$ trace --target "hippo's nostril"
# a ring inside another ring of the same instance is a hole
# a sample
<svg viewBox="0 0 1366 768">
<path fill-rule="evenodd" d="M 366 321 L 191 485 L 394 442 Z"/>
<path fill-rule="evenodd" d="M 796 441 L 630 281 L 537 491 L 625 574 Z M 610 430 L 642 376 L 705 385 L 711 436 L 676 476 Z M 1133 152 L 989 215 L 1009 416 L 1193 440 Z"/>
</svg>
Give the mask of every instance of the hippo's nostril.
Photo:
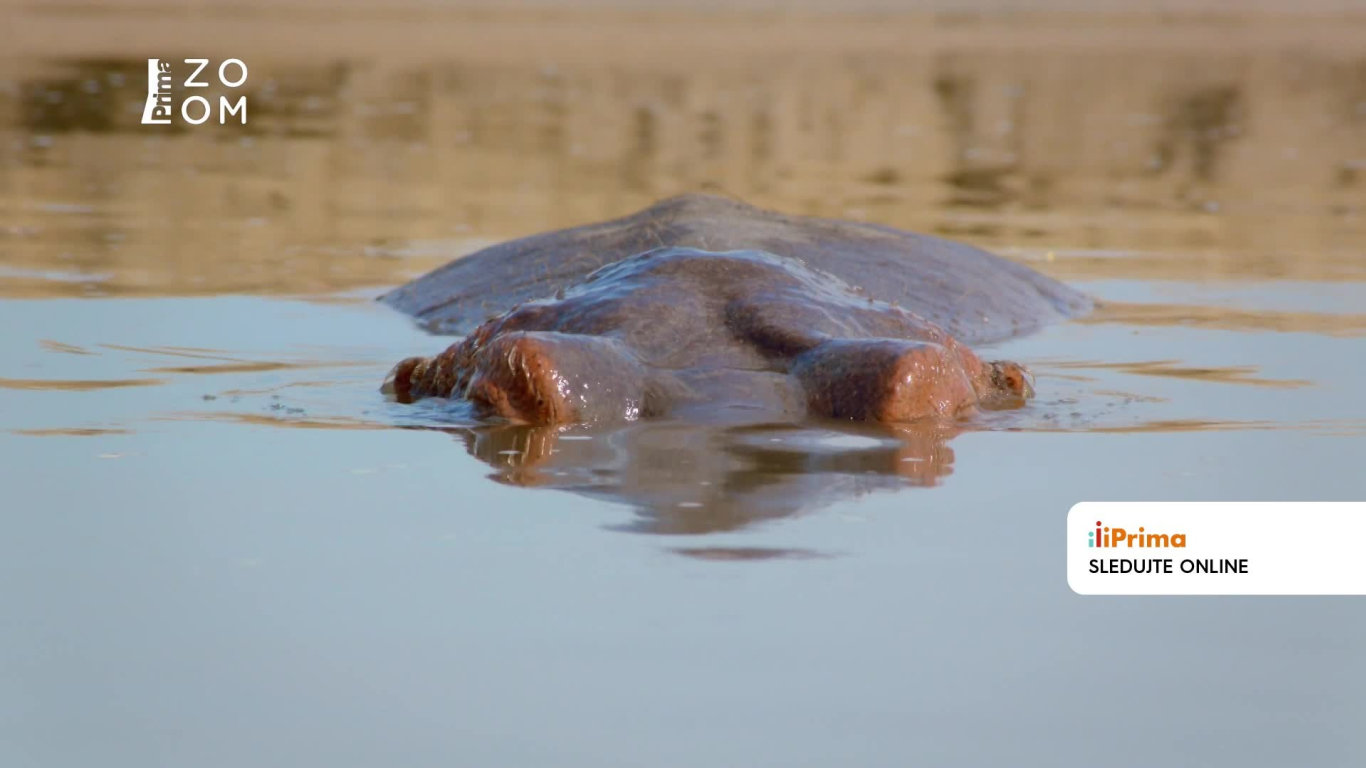
<svg viewBox="0 0 1366 768">
<path fill-rule="evenodd" d="M 410 357 L 399 362 L 390 372 L 381 386 L 381 392 L 401 403 L 409 403 L 413 401 L 412 390 L 412 381 L 415 371 L 425 362 L 425 358 L 415 357 Z"/>
</svg>

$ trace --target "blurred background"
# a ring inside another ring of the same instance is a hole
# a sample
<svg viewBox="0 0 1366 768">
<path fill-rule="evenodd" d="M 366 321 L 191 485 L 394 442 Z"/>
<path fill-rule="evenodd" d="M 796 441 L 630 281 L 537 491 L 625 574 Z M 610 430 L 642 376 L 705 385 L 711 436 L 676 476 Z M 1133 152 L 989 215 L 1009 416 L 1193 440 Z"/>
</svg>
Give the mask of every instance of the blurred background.
<svg viewBox="0 0 1366 768">
<path fill-rule="evenodd" d="M 1350 598 L 1080 598 L 1065 584 L 1064 517 L 1078 500 L 1362 500 L 1366 404 L 1366 7 L 1346 0 L 967 0 L 741 3 L 0 0 L 0 767 L 292 765 L 688 766 L 739 765 L 1361 766 L 1366 763 L 1366 612 Z M 947 429 L 645 423 L 618 430 L 501 428 L 463 424 L 443 400 L 399 407 L 377 391 L 393 362 L 447 345 L 372 299 L 387 288 L 491 242 L 616 216 L 682 191 L 714 191 L 782 211 L 872 221 L 972 242 L 1064 280 L 1100 300 L 1095 314 L 979 351 L 1031 366 L 1039 395 L 1027 408 L 981 414 Z M 247 95 L 247 124 L 141 125 L 148 58 L 241 59 L 248 81 L 206 95 Z"/>
<path fill-rule="evenodd" d="M 10 273 L 0 276 L 0 292 L 11 295 L 184 295 L 226 292 L 306 294 L 390 284 L 489 241 L 622 214 L 676 192 L 711 189 L 785 211 L 872 220 L 1003 248 L 1180 251 L 1181 258 L 1128 261 L 1126 273 L 1341 276 L 1341 255 L 1359 252 L 1366 230 L 1366 53 L 1360 4 L 1344 2 L 990 2 L 722 3 L 619 2 L 486 4 L 457 2 L 30 2 L 5 1 L 0 75 L 0 246 Z M 147 57 L 241 58 L 248 67 L 248 125 L 141 126 Z M 1082 257 L 1057 268 L 1062 277 L 1089 276 L 1115 266 Z M 413 245 L 443 240 L 437 254 Z M 54 268 L 73 279 L 46 280 Z"/>
</svg>

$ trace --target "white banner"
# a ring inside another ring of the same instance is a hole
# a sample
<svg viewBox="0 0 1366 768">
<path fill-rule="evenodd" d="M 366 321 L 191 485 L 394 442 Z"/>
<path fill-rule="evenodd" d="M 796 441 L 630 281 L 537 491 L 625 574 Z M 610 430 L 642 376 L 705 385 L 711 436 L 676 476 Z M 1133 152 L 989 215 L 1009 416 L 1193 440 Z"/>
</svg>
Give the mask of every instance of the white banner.
<svg viewBox="0 0 1366 768">
<path fill-rule="evenodd" d="M 1070 508 L 1067 521 L 1067 577 L 1070 588 L 1082 595 L 1366 595 L 1366 502 L 1081 502 Z"/>
</svg>

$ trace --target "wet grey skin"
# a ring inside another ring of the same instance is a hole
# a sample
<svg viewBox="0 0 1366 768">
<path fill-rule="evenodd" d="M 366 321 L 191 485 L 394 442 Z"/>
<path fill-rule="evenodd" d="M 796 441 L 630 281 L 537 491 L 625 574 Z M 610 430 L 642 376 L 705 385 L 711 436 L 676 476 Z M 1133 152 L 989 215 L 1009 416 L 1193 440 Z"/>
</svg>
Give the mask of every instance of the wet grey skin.
<svg viewBox="0 0 1366 768">
<path fill-rule="evenodd" d="M 889 423 L 958 418 L 978 407 L 1016 407 L 1033 394 L 1028 372 L 1015 362 L 982 362 L 966 345 L 999 341 L 1090 310 L 1087 297 L 1026 267 L 963 244 L 875 225 L 782 215 L 714 196 L 689 195 L 666 200 L 627 218 L 509 241 L 452 262 L 382 297 L 436 333 L 466 335 L 436 357 L 405 359 L 393 369 L 383 388 L 403 403 L 426 397 L 464 398 L 484 417 L 528 424 L 609 423 L 668 416 L 798 419 L 810 416 Z"/>
</svg>

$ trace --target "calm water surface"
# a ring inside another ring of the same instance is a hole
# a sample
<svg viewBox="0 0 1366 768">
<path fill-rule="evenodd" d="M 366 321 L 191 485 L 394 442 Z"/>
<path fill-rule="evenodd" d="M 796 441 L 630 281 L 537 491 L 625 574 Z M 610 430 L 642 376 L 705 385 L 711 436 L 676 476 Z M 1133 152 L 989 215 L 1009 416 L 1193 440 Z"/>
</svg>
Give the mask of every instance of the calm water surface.
<svg viewBox="0 0 1366 768">
<path fill-rule="evenodd" d="M 12 6 L 0 11 L 13 43 L 0 57 L 0 766 L 740 765 L 1359 766 L 1366 758 L 1366 607 L 1357 599 L 1080 598 L 1065 585 L 1065 511 L 1078 500 L 1366 499 L 1366 22 L 1359 17 L 843 16 L 337 10 L 299 4 L 230 13 L 178 6 Z M 1040 396 L 1025 410 L 988 414 L 951 430 L 652 423 L 613 432 L 475 427 L 448 406 L 386 403 L 376 388 L 393 361 L 445 346 L 371 299 L 386 288 L 493 241 L 626 213 L 690 189 L 722 192 L 781 210 L 875 221 L 969 240 L 1079 286 L 1102 302 L 1093 316 L 987 350 L 1033 367 Z M 146 56 L 241 56 L 249 65 L 250 124 L 166 131 L 137 125 Z"/>
</svg>

